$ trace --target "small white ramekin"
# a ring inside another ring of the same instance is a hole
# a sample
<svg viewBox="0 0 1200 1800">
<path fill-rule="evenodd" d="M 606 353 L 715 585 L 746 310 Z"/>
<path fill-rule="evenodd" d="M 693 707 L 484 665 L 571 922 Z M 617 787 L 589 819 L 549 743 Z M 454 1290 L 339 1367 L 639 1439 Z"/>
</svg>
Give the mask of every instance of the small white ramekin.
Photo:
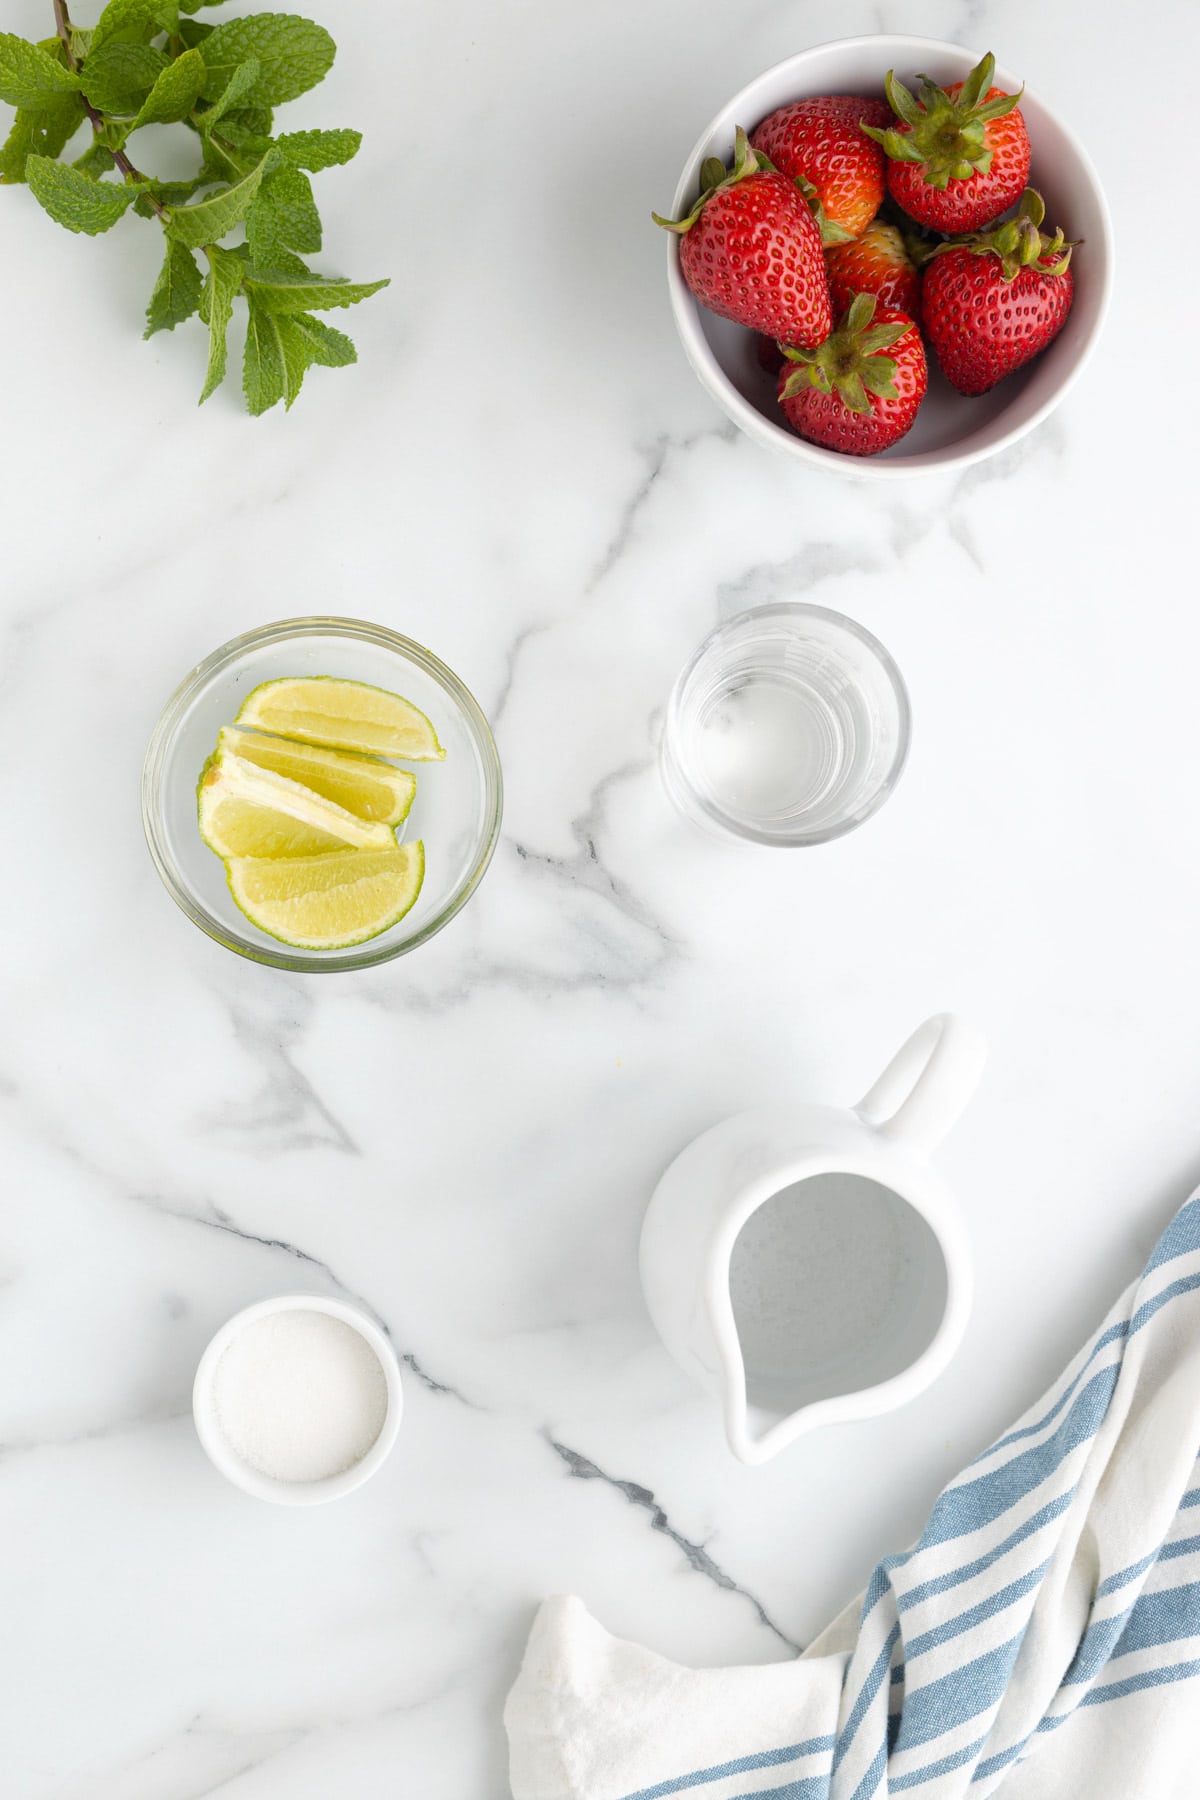
<svg viewBox="0 0 1200 1800">
<path fill-rule="evenodd" d="M 1075 298 L 1065 327 L 1042 354 L 980 398 L 963 398 L 931 367 L 930 390 L 911 433 L 882 455 L 863 459 L 807 442 L 789 429 L 780 414 L 774 391 L 757 362 L 754 333 L 713 315 L 698 304 L 682 278 L 678 236 L 667 234 L 669 302 L 685 353 L 699 380 L 738 427 L 761 445 L 798 462 L 864 480 L 892 480 L 914 474 L 960 469 L 1007 447 L 1038 425 L 1064 397 L 1092 352 L 1108 309 L 1112 280 L 1113 247 L 1110 215 L 1097 173 L 1081 143 L 1051 108 L 1026 86 L 1021 103 L 1032 146 L 1031 182 L 1046 198 L 1048 230 L 1062 226 L 1068 238 L 1083 240 L 1075 255 Z M 780 62 L 744 86 L 709 123 L 686 162 L 676 191 L 672 217 L 682 217 L 696 197 L 701 162 L 711 155 L 730 160 L 736 125 L 751 132 L 774 110 L 790 101 L 827 94 L 882 94 L 885 74 L 892 68 L 906 81 L 923 71 L 941 84 L 963 79 L 982 53 L 936 39 L 882 34 L 820 44 Z M 1012 92 L 1022 84 L 1011 70 L 998 66 L 995 83 Z"/>
<path fill-rule="evenodd" d="M 311 1294 L 289 1294 L 270 1298 L 249 1306 L 230 1318 L 212 1338 L 199 1361 L 193 1387 L 193 1416 L 200 1442 L 213 1465 L 232 1483 L 257 1499 L 290 1506 L 319 1504 L 342 1497 L 362 1485 L 382 1466 L 397 1439 L 403 1408 L 401 1376 L 396 1353 L 384 1332 L 360 1309 L 336 1299 Z M 264 1317 L 287 1310 L 308 1310 L 337 1318 L 359 1333 L 377 1356 L 387 1384 L 387 1406 L 383 1425 L 373 1445 L 355 1465 L 333 1476 L 313 1482 L 285 1482 L 267 1476 L 246 1463 L 231 1447 L 219 1427 L 214 1402 L 214 1376 L 225 1349 L 244 1328 Z"/>
</svg>

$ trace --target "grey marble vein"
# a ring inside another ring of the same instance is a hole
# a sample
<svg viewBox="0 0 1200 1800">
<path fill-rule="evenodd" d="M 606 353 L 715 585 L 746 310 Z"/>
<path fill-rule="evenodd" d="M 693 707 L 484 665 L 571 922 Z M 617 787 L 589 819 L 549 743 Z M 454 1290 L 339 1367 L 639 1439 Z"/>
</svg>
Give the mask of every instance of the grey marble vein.
<svg viewBox="0 0 1200 1800">
<path fill-rule="evenodd" d="M 580 589 L 583 603 L 591 601 L 623 557 L 633 539 L 641 515 L 669 463 L 680 453 L 684 454 L 711 440 L 737 444 L 738 430 L 728 419 L 722 421 L 687 434 L 658 433 L 650 442 L 636 446 L 643 470 L 634 488 L 623 503 L 615 527 L 605 547 Z M 495 732 L 509 704 L 524 648 L 534 639 L 563 625 L 568 625 L 572 616 L 540 620 L 524 627 L 513 640 L 506 657 L 504 671 L 489 717 Z"/>
<path fill-rule="evenodd" d="M 198 1713 L 183 1728 L 135 1763 L 109 1772 L 109 1779 L 121 1779 L 149 1771 L 178 1745 L 188 1743 L 199 1746 L 206 1760 L 224 1765 L 216 1775 L 206 1774 L 170 1790 L 169 1800 L 211 1800 L 315 1734 L 316 1727 L 286 1727 L 271 1731 L 226 1731 L 207 1725 L 204 1714 Z M 251 1745 L 262 1745 L 256 1755 Z"/>
<path fill-rule="evenodd" d="M 802 1647 L 793 1641 L 771 1618 L 760 1600 L 740 1584 L 711 1557 L 704 1545 L 688 1539 L 671 1524 L 668 1515 L 651 1490 L 633 1481 L 611 1476 L 591 1460 L 545 1432 L 546 1440 L 565 1466 L 570 1478 L 588 1481 L 598 1480 L 621 1494 L 629 1504 L 645 1511 L 649 1516 L 651 1529 L 664 1535 L 681 1551 L 691 1569 L 724 1590 L 738 1595 L 750 1604 L 763 1626 L 797 1655 Z"/>
<path fill-rule="evenodd" d="M 286 1255 L 319 1272 L 343 1298 L 366 1313 L 395 1346 L 395 1339 L 388 1321 L 367 1298 L 344 1282 L 329 1263 L 286 1239 L 261 1235 L 239 1226 L 223 1209 L 211 1202 L 208 1214 L 179 1209 L 162 1203 L 155 1196 L 135 1195 L 135 1199 L 159 1212 L 182 1222 L 195 1224 Z M 469 1399 L 457 1388 L 434 1377 L 413 1352 L 400 1350 L 396 1345 L 398 1359 L 424 1387 L 436 1394 L 448 1396 L 469 1407 L 476 1408 L 477 1403 Z"/>
<path fill-rule="evenodd" d="M 728 419 L 681 436 L 662 431 L 649 442 L 637 445 L 637 452 L 644 465 L 644 473 L 623 506 L 615 529 L 606 548 L 583 589 L 586 598 L 592 597 L 617 565 L 632 541 L 642 512 L 670 461 L 680 454 L 686 454 L 701 444 L 714 441 L 737 444 L 739 431 Z"/>
<path fill-rule="evenodd" d="M 26 1455 L 43 1449 L 71 1447 L 98 1442 L 125 1435 L 130 1432 L 190 1417 L 190 1406 L 174 1407 L 165 1405 L 130 1415 L 116 1418 L 73 1432 L 42 1437 L 13 1437 L 0 1441 L 0 1463 L 16 1456 Z"/>
<path fill-rule="evenodd" d="M 273 1152 L 324 1146 L 357 1157 L 362 1150 L 293 1060 L 287 1042 L 301 1034 L 301 1021 L 275 1010 L 261 1020 L 255 1017 L 246 1004 L 233 999 L 227 1004 L 236 1040 L 262 1071 L 262 1084 L 242 1102 L 224 1101 L 219 1111 L 203 1115 L 200 1122 L 207 1135 L 243 1147 Z M 297 1007 L 311 1008 L 311 1002 L 296 995 Z"/>
<path fill-rule="evenodd" d="M 493 733 L 497 733 L 511 695 L 521 657 L 526 645 L 533 639 L 552 628 L 554 620 L 539 620 L 522 628 L 512 641 L 505 658 L 504 670 L 498 691 L 490 709 L 488 717 Z"/>
<path fill-rule="evenodd" d="M 502 839 L 497 858 L 515 857 L 521 876 L 544 880 L 570 906 L 574 895 L 592 895 L 614 914 L 612 928 L 574 907 L 568 918 L 575 947 L 572 967 L 557 969 L 514 959 L 507 948 L 497 949 L 489 942 L 452 958 L 453 978 L 423 987 L 421 969 L 414 966 L 401 990 L 391 979 L 360 980 L 357 996 L 374 1007 L 434 1014 L 466 1004 L 481 990 L 504 988 L 535 994 L 569 994 L 592 989 L 632 992 L 659 979 L 665 969 L 686 953 L 686 944 L 605 860 L 600 841 L 607 824 L 611 790 L 648 773 L 654 764 L 652 754 L 630 760 L 600 778 L 570 825 L 575 850 L 563 855 L 539 850 L 511 836 Z M 498 907 L 494 915 L 503 930 L 504 914 Z M 480 900 L 478 916 L 487 910 L 487 896 Z M 492 894 L 499 883 L 493 874 Z"/>
<path fill-rule="evenodd" d="M 678 953 L 679 941 L 628 885 L 606 865 L 597 844 L 605 826 L 610 792 L 619 785 L 643 775 L 653 766 L 653 757 L 644 756 L 630 760 L 604 776 L 592 790 L 585 808 L 571 821 L 571 833 L 577 847 L 570 856 L 560 856 L 535 850 L 514 839 L 513 848 L 525 867 L 541 869 L 573 886 L 591 891 L 611 904 L 628 922 L 651 936 L 655 945 L 640 978 L 645 978 Z M 601 972 L 598 979 L 607 981 L 607 972 Z"/>
<path fill-rule="evenodd" d="M 813 597 L 814 591 L 827 582 L 851 574 L 876 575 L 890 565 L 881 552 L 864 544 L 809 540 L 793 555 L 779 561 L 756 563 L 748 566 L 737 578 L 720 583 L 717 589 L 718 616 L 723 621 L 731 619 L 751 608 L 782 601 Z"/>
</svg>

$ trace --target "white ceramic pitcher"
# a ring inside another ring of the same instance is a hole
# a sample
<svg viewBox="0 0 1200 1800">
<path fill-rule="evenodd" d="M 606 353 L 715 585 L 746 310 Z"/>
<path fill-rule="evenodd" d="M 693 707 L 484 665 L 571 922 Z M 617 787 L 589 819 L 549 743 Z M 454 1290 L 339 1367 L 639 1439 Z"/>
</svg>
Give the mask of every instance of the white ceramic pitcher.
<svg viewBox="0 0 1200 1800">
<path fill-rule="evenodd" d="M 744 1463 L 759 1464 L 817 1425 L 865 1418 L 897 1407 L 925 1388 L 947 1364 L 965 1328 L 972 1288 L 968 1247 L 951 1194 L 926 1159 L 961 1113 L 977 1084 L 987 1052 L 981 1034 L 955 1015 L 941 1014 L 921 1025 L 853 1111 L 812 1105 L 750 1110 L 711 1128 L 686 1148 L 665 1172 L 651 1200 L 641 1235 L 640 1271 L 649 1311 L 665 1344 L 682 1367 L 720 1397 L 729 1446 Z"/>
</svg>

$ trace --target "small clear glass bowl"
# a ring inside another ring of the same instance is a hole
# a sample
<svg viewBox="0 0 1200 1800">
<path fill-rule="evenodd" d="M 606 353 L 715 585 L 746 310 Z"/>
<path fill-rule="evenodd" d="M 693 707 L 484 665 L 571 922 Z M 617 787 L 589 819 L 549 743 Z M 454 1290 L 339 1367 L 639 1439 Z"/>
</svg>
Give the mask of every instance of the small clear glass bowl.
<svg viewBox="0 0 1200 1800">
<path fill-rule="evenodd" d="M 411 951 L 445 926 L 469 899 L 485 873 L 498 840 L 502 814 L 502 778 L 498 754 L 488 723 L 471 693 L 446 665 L 417 643 L 383 627 L 352 619 L 318 616 L 275 622 L 228 642 L 192 670 L 166 704 L 152 735 L 144 762 L 141 791 L 143 823 L 151 855 L 167 890 L 190 919 L 218 943 L 259 963 L 295 971 L 322 972 L 371 967 Z M 284 945 L 252 925 L 231 899 L 221 860 L 202 842 L 197 823 L 196 785 L 222 725 L 232 724 L 244 699 L 262 681 L 306 675 L 349 678 L 400 693 L 428 715 L 446 752 L 445 762 L 412 764 L 419 785 L 410 816 L 398 830 L 398 841 L 425 840 L 426 870 L 422 891 L 409 913 L 390 930 L 349 950 L 320 951 Z"/>
</svg>

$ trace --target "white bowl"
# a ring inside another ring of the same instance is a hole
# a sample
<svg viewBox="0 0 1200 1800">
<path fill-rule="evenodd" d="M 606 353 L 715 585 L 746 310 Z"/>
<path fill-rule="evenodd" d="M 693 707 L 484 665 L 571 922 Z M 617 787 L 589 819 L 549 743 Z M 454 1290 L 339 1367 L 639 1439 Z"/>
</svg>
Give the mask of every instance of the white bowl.
<svg viewBox="0 0 1200 1800">
<path fill-rule="evenodd" d="M 1048 230 L 1061 226 L 1068 238 L 1083 240 L 1074 257 L 1075 297 L 1066 325 L 1043 354 L 981 398 L 959 396 L 930 359 L 930 389 L 913 428 L 898 444 L 875 458 L 852 457 L 811 444 L 792 433 L 780 417 L 773 379 L 759 367 L 754 334 L 701 308 L 687 288 L 681 273 L 678 237 L 669 233 L 668 280 L 672 311 L 686 354 L 700 380 L 735 423 L 759 443 L 797 461 L 864 478 L 891 479 L 925 471 L 957 469 L 1003 449 L 1036 426 L 1063 398 L 1091 353 L 1109 304 L 1113 257 L 1111 218 L 1094 167 L 1076 137 L 1027 86 L 1020 103 L 1032 143 L 1031 183 L 1045 196 Z M 899 35 L 874 35 L 822 44 L 784 60 L 751 81 L 723 107 L 699 139 L 684 168 L 674 197 L 673 216 L 681 217 L 697 195 L 702 159 L 715 155 L 730 162 L 737 125 L 751 131 L 775 109 L 794 100 L 828 94 L 882 95 L 884 76 L 892 67 L 906 83 L 925 72 L 941 85 L 963 78 L 983 54 L 937 40 Z M 994 83 L 1012 92 L 1020 86 L 1020 77 L 998 65 Z"/>
<path fill-rule="evenodd" d="M 359 1487 L 382 1465 L 396 1442 L 404 1404 L 397 1354 L 383 1331 L 362 1310 L 338 1300 L 318 1295 L 292 1294 L 270 1298 L 243 1309 L 226 1322 L 207 1345 L 197 1368 L 193 1389 L 193 1416 L 200 1442 L 213 1465 L 234 1485 L 256 1498 L 282 1505 L 312 1505 L 339 1498 Z M 262 1318 L 287 1310 L 320 1312 L 342 1321 L 360 1334 L 377 1357 L 387 1385 L 387 1408 L 378 1437 L 360 1460 L 337 1475 L 314 1481 L 290 1482 L 269 1477 L 242 1459 L 230 1445 L 219 1426 L 214 1400 L 214 1376 L 222 1355 L 242 1329 Z"/>
</svg>

